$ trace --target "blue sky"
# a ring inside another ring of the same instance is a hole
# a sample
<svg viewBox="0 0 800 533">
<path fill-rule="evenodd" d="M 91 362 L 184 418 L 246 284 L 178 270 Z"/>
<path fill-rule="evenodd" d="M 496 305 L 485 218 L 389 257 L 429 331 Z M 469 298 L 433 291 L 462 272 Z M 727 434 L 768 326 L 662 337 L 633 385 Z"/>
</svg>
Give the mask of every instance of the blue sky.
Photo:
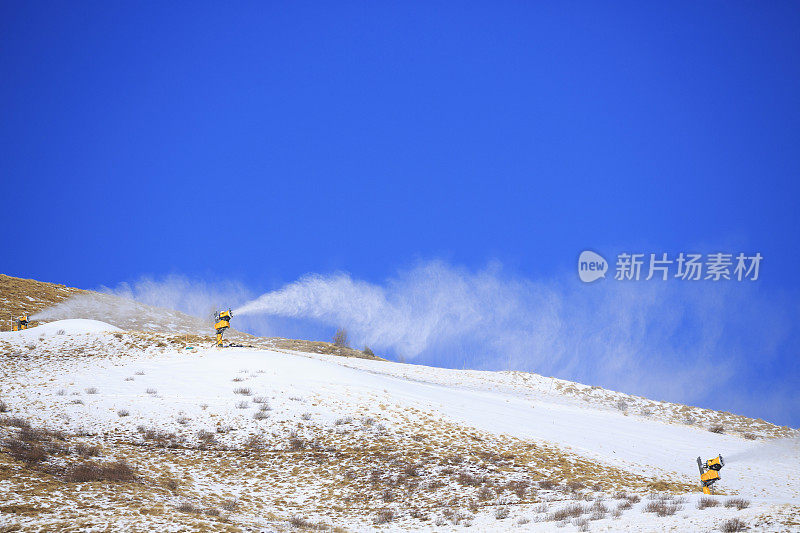
<svg viewBox="0 0 800 533">
<path fill-rule="evenodd" d="M 503 288 L 519 283 L 550 284 L 584 322 L 597 293 L 615 285 L 581 286 L 574 272 L 578 254 L 588 247 L 612 257 L 619 252 L 759 252 L 765 257 L 759 282 L 743 284 L 625 288 L 625 292 L 669 291 L 678 326 L 636 340 L 639 347 L 696 337 L 698 347 L 660 358 L 654 349 L 647 360 L 661 368 L 741 350 L 723 389 L 688 399 L 721 409 L 723 400 L 747 413 L 799 425 L 798 300 L 800 155 L 800 8 L 796 2 L 702 3 L 361 2 L 115 3 L 3 2 L 0 6 L 0 173 L 4 186 L 7 238 L 0 254 L 3 273 L 89 288 L 173 273 L 204 281 L 235 280 L 257 293 L 278 289 L 310 273 L 347 272 L 352 279 L 390 291 L 431 261 L 468 278 L 500 263 Z M 575 370 L 574 364 L 547 368 L 571 377 L 682 400 L 682 394 Z M 459 365 L 450 345 L 431 344 L 418 361 Z M 725 334 L 706 336 L 704 306 L 709 300 Z M 584 357 L 609 349 L 588 331 Z M 287 329 L 325 336 L 329 329 L 293 325 Z M 500 366 L 478 354 L 470 357 L 470 366 Z M 657 297 L 647 320 L 663 322 Z M 542 370 L 539 358 L 515 366 Z"/>
</svg>

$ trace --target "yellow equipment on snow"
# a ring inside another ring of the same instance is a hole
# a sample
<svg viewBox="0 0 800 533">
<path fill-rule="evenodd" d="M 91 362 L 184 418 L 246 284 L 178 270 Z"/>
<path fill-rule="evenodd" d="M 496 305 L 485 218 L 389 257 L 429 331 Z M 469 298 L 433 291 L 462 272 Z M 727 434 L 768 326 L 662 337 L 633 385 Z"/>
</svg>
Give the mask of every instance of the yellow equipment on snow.
<svg viewBox="0 0 800 533">
<path fill-rule="evenodd" d="M 719 455 L 702 463 L 700 457 L 697 458 L 697 462 L 700 473 L 700 478 L 702 486 L 702 490 L 704 494 L 713 494 L 712 485 L 721 478 L 719 472 L 725 463 L 721 455 Z"/>
<path fill-rule="evenodd" d="M 230 309 L 228 311 L 216 312 L 214 316 L 215 320 L 216 338 L 216 347 L 223 347 L 223 334 L 224 330 L 230 328 L 230 321 L 232 317 L 232 313 Z"/>
<path fill-rule="evenodd" d="M 29 319 L 28 315 L 24 315 L 13 321 L 12 326 L 12 331 L 18 331 L 28 329 Z"/>
</svg>

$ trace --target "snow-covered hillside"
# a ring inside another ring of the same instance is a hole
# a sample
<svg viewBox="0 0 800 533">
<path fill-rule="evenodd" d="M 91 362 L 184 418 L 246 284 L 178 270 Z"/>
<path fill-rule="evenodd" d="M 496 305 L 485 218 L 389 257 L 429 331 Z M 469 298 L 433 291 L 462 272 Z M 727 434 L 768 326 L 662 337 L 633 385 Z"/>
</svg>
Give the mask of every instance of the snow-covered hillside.
<svg viewBox="0 0 800 533">
<path fill-rule="evenodd" d="M 451 370 L 260 347 L 222 349 L 153 333 L 130 333 L 92 320 L 62 320 L 21 332 L 0 332 L 0 396 L 7 409 L 1 428 L 5 453 L 0 454 L 0 485 L 5 494 L 0 510 L 0 526 L 57 528 L 67 523 L 100 528 L 111 524 L 128 529 L 192 529 L 277 531 L 313 527 L 352 531 L 411 530 L 549 531 L 559 526 L 567 530 L 620 531 L 709 531 L 738 520 L 760 530 L 786 531 L 800 526 L 800 435 L 797 431 L 724 413 L 657 402 L 532 374 Z M 717 496 L 700 502 L 696 456 L 706 459 L 719 454 L 726 459 Z M 124 459 L 134 473 L 127 479 L 79 477 L 75 464 L 113 465 Z M 37 446 L 45 456 L 34 460 L 29 456 Z"/>
</svg>

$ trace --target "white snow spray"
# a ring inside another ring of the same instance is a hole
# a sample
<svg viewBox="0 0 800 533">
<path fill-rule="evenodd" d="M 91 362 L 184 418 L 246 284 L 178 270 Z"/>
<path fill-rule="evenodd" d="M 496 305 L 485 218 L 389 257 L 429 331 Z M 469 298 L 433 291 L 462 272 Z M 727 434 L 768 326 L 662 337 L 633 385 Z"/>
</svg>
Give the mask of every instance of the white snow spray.
<svg viewBox="0 0 800 533">
<path fill-rule="evenodd" d="M 159 279 L 144 277 L 130 283 L 121 283 L 112 288 L 102 286 L 97 292 L 79 293 L 58 304 L 32 315 L 31 319 L 35 321 L 47 321 L 71 318 L 86 318 L 106 322 L 124 329 L 138 329 L 206 334 L 212 329 L 214 311 L 248 299 L 252 295 L 241 284 L 230 282 L 211 284 L 178 275 L 170 275 Z"/>
<path fill-rule="evenodd" d="M 763 443 L 757 443 L 751 448 L 722 457 L 724 458 L 726 464 L 732 464 L 741 461 L 771 463 L 769 462 L 783 461 L 787 457 L 796 456 L 800 455 L 800 437 L 791 438 L 776 439 Z"/>
<path fill-rule="evenodd" d="M 571 278 L 535 281 L 506 273 L 498 262 L 478 271 L 455 267 L 436 260 L 405 270 L 380 284 L 355 279 L 346 273 L 310 274 L 235 308 L 233 316 L 267 315 L 309 320 L 347 329 L 354 343 L 433 365 L 479 369 L 527 370 L 684 403 L 700 401 L 713 392 L 696 384 L 713 360 L 716 394 L 728 394 L 724 386 L 749 364 L 752 352 L 769 357 L 785 339 L 792 320 L 778 315 L 765 299 L 742 285 L 659 283 L 625 283 L 606 280 L 589 286 Z"/>
</svg>

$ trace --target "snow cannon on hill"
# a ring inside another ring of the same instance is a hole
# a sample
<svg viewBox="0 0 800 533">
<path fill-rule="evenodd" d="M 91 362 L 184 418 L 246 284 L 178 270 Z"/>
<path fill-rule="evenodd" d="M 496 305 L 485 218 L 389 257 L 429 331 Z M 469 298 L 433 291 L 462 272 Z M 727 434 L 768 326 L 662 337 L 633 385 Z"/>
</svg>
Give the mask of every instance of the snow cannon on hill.
<svg viewBox="0 0 800 533">
<path fill-rule="evenodd" d="M 232 318 L 232 311 L 230 309 L 226 311 L 216 311 L 214 317 L 215 321 L 216 339 L 216 347 L 223 347 L 223 332 L 230 327 L 230 321 Z"/>
<path fill-rule="evenodd" d="M 699 470 L 703 493 L 708 495 L 713 494 L 712 485 L 721 478 L 719 472 L 725 463 L 721 455 L 719 455 L 702 463 L 700 457 L 697 458 L 697 462 Z"/>
<path fill-rule="evenodd" d="M 27 329 L 29 324 L 29 315 L 24 315 L 12 321 L 12 331 L 19 331 Z"/>
</svg>

